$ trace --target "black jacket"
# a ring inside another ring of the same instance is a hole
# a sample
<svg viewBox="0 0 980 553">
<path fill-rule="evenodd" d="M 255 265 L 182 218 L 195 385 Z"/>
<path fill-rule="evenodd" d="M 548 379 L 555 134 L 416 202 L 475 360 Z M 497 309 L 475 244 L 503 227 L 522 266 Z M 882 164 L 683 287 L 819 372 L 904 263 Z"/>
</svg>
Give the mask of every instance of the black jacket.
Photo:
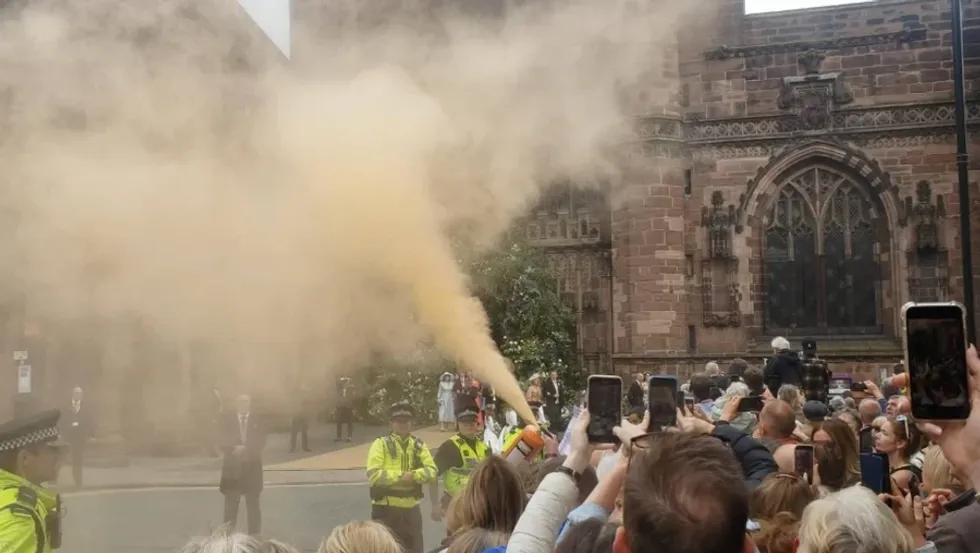
<svg viewBox="0 0 980 553">
<path fill-rule="evenodd" d="M 750 488 L 755 488 L 768 476 L 778 472 L 778 467 L 771 452 L 760 442 L 747 434 L 728 424 L 721 423 L 716 425 L 714 435 L 720 438 L 729 445 L 742 467 L 744 476 Z"/>
<path fill-rule="evenodd" d="M 788 350 L 782 350 L 770 358 L 764 370 L 764 375 L 765 381 L 771 393 L 775 396 L 782 385 L 793 385 L 799 387 L 802 385 L 802 364 L 796 352 Z"/>
<path fill-rule="evenodd" d="M 631 384 L 627 396 L 628 403 L 632 407 L 640 407 L 644 406 L 644 392 L 641 385 L 634 380 Z"/>
</svg>

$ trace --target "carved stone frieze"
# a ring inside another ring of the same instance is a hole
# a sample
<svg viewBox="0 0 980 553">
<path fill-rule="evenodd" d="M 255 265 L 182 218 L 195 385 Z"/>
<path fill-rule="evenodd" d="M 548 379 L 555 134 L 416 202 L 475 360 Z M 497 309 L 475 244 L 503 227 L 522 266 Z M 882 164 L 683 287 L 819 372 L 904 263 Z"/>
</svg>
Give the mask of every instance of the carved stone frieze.
<svg viewBox="0 0 980 553">
<path fill-rule="evenodd" d="M 634 128 L 635 136 L 642 140 L 684 140 L 686 137 L 684 126 L 681 120 L 668 118 L 645 118 L 636 121 Z"/>
<path fill-rule="evenodd" d="M 731 47 L 727 46 L 721 46 L 705 52 L 705 58 L 709 60 L 724 60 L 734 58 L 745 58 L 783 53 L 827 50 L 837 50 L 845 48 L 886 44 L 902 45 L 925 40 L 927 34 L 925 29 L 915 29 L 884 33 L 810 41 L 798 41 L 785 43 Z"/>
<path fill-rule="evenodd" d="M 633 123 L 634 140 L 684 140 L 690 143 L 722 143 L 756 139 L 768 140 L 793 137 L 793 133 L 806 130 L 797 116 L 784 114 L 769 116 L 705 120 L 692 117 L 682 120 L 663 118 L 646 118 Z M 903 106 L 856 108 L 836 110 L 829 114 L 831 126 L 835 134 L 943 128 L 951 127 L 955 121 L 953 104 L 920 104 Z M 972 103 L 967 106 L 968 123 L 980 123 L 980 103 Z M 838 96 L 835 90 L 830 98 L 838 105 L 849 100 L 846 96 Z M 796 105 L 797 98 L 787 96 L 787 108 Z"/>
<path fill-rule="evenodd" d="M 627 151 L 628 156 L 634 158 L 655 158 L 678 159 L 685 157 L 685 150 L 683 144 L 679 142 L 674 143 L 654 142 L 632 142 Z"/>
<path fill-rule="evenodd" d="M 787 147 L 795 147 L 807 140 L 791 139 L 783 142 L 765 140 L 753 141 L 742 141 L 732 144 L 710 144 L 696 145 L 690 149 L 690 156 L 694 161 L 703 160 L 752 158 L 768 157 Z M 902 131 L 892 131 L 881 134 L 857 134 L 848 136 L 848 141 L 863 149 L 904 148 L 916 146 L 938 144 L 952 144 L 955 136 L 947 131 L 931 130 L 926 132 Z M 980 133 L 975 132 L 971 134 L 971 140 L 980 140 Z"/>
<path fill-rule="evenodd" d="M 518 232 L 523 231 L 523 237 L 529 244 L 553 247 L 566 247 L 591 246 L 599 244 L 608 237 L 605 233 L 603 214 L 607 212 L 605 195 L 597 190 L 576 187 L 567 182 L 557 184 L 547 190 L 534 210 L 515 227 Z"/>
</svg>

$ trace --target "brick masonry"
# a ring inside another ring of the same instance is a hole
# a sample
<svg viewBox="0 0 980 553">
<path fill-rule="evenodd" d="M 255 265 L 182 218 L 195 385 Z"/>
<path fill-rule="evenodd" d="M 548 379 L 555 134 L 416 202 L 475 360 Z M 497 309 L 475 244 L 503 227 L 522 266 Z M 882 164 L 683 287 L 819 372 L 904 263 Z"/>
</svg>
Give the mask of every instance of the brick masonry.
<svg viewBox="0 0 980 553">
<path fill-rule="evenodd" d="M 599 352 L 613 361 L 602 369 L 624 374 L 638 370 L 687 376 L 711 360 L 725 361 L 739 356 L 760 363 L 773 336 L 766 330 L 762 250 L 764 230 L 771 204 L 790 174 L 814 166 L 827 167 L 856 185 L 866 199 L 876 243 L 875 256 L 880 271 L 876 305 L 878 330 L 858 336 L 819 335 L 822 355 L 833 363 L 833 370 L 872 377 L 901 359 L 900 306 L 917 295 L 912 282 L 936 284 L 940 297 L 962 300 L 959 205 L 952 120 L 952 57 L 948 0 L 880 1 L 844 6 L 745 16 L 743 0 L 709 0 L 694 26 L 698 32 L 677 31 L 684 39 L 666 54 L 668 67 L 676 59 L 676 80 L 669 69 L 650 89 L 675 88 L 674 102 L 643 111 L 663 116 L 645 117 L 616 208 L 612 211 L 608 242 L 612 253 L 612 294 L 602 287 L 600 306 L 612 328 L 612 347 Z M 974 259 L 980 259 L 980 193 L 975 182 L 980 168 L 977 129 L 980 118 L 980 1 L 964 0 L 967 94 L 971 103 L 971 165 Z M 921 182 L 928 183 L 931 206 L 941 196 L 946 215 L 937 219 L 942 269 L 923 268 L 915 256 L 918 224 L 913 211 Z M 718 255 L 708 246 L 714 215 L 730 227 L 730 254 Z M 825 86 L 815 105 L 805 86 Z M 795 348 L 803 336 L 789 336 Z"/>
</svg>

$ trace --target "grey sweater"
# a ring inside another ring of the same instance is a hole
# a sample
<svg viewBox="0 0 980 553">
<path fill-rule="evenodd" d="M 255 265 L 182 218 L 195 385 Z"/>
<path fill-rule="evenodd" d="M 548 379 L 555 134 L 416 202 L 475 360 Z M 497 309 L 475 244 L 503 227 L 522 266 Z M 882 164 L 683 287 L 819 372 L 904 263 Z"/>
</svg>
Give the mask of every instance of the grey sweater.
<svg viewBox="0 0 980 553">
<path fill-rule="evenodd" d="M 579 492 L 577 485 L 569 475 L 555 472 L 545 477 L 529 501 L 512 534 L 507 546 L 507 553 L 552 553 L 562 526 L 576 504 Z"/>
</svg>

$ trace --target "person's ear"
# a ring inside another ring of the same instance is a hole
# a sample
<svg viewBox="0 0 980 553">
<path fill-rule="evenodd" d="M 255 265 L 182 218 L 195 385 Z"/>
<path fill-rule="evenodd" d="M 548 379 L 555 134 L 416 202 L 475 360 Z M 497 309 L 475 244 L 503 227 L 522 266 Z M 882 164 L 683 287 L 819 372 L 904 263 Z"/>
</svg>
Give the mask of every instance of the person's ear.
<svg viewBox="0 0 980 553">
<path fill-rule="evenodd" d="M 624 526 L 620 526 L 616 531 L 612 549 L 612 553 L 630 553 L 629 547 L 627 543 L 626 535 Z"/>
</svg>

